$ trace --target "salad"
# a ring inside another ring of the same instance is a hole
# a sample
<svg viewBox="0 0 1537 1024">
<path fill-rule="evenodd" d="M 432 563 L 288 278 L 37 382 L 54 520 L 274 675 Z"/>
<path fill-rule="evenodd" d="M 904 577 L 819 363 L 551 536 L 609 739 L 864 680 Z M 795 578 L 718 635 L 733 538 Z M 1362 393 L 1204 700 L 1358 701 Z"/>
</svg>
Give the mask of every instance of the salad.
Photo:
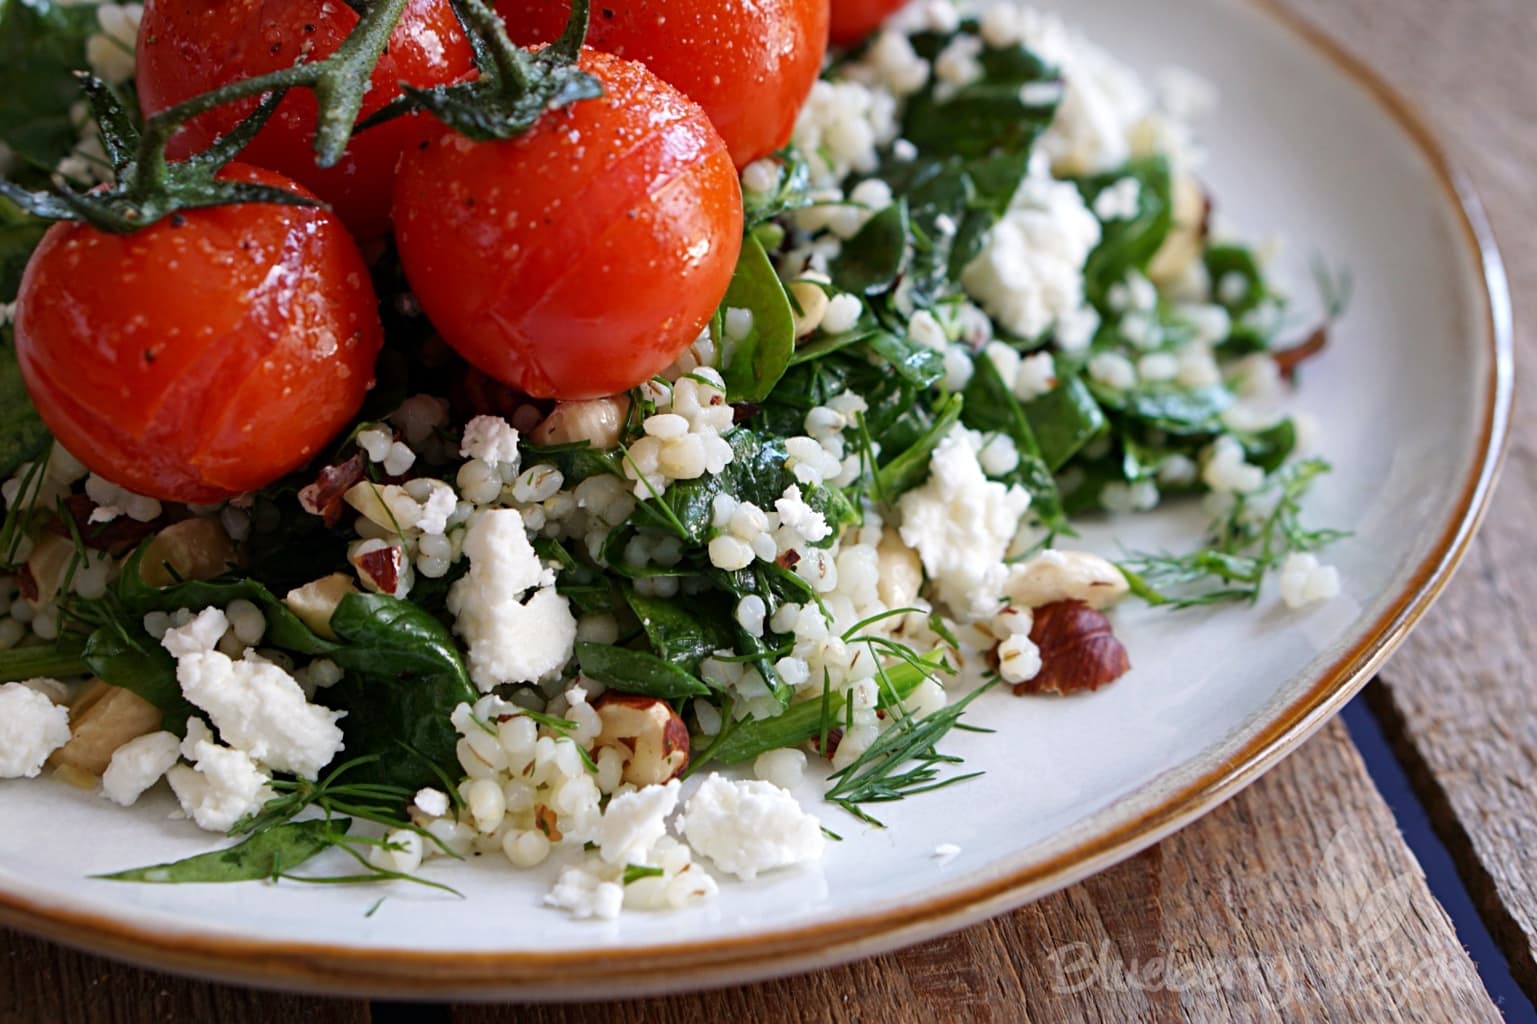
<svg viewBox="0 0 1537 1024">
<path fill-rule="evenodd" d="M 1203 186 L 1193 120 L 1211 97 L 1189 74 L 1149 83 L 1059 21 L 1009 0 L 798 0 L 588 4 L 473 0 L 62 5 L 12 2 L 0 9 L 0 158 L 1 388 L 0 779 L 54 774 L 125 806 L 165 784 L 192 826 L 234 838 L 209 854 L 107 876 L 138 884 L 300 878 L 323 851 L 350 853 L 359 879 L 442 886 L 432 861 L 480 854 L 549 876 L 548 906 L 597 919 L 714 899 L 720 884 L 816 860 L 846 827 L 879 826 L 880 804 L 959 784 L 986 768 L 943 753 L 950 730 L 983 728 L 996 701 L 1066 699 L 1115 683 L 1137 659 L 1115 635 L 1113 606 L 1126 598 L 1178 609 L 1229 601 L 1307 606 L 1338 593 L 1338 575 L 1315 554 L 1339 535 L 1304 523 L 1304 495 L 1326 467 L 1286 398 L 1348 300 L 1348 278 L 1319 272 L 1326 321 L 1308 329 L 1267 276 L 1265 252 L 1226 233 Z M 1202 502 L 1210 523 L 1183 551 L 1093 552 L 1075 542 L 1085 518 L 1149 513 L 1166 501 Z M 825 801 L 796 800 L 807 779 L 821 780 Z"/>
</svg>

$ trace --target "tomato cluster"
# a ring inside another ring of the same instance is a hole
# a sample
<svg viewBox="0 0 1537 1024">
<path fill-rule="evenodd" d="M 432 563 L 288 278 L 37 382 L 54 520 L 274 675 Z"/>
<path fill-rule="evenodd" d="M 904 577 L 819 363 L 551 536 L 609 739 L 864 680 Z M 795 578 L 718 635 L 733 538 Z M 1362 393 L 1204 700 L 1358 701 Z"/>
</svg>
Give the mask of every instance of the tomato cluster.
<svg viewBox="0 0 1537 1024">
<path fill-rule="evenodd" d="M 783 146 L 822 63 L 829 32 L 829 0 L 607 0 L 595 8 L 580 66 L 600 81 L 604 95 L 546 113 L 526 134 L 507 141 L 474 142 L 418 114 L 357 131 L 335 167 L 318 167 L 312 152 L 319 106 L 309 90 L 292 89 L 226 175 L 317 197 L 328 205 L 301 207 L 257 203 L 186 210 L 126 236 L 70 222 L 52 227 L 26 270 L 16 323 L 18 362 L 38 410 L 60 441 L 96 472 L 139 493 L 205 503 L 261 486 L 310 460 L 360 409 L 384 337 L 360 243 L 377 253 L 391 231 L 408 280 L 435 329 L 475 367 L 533 396 L 566 400 L 621 392 L 667 367 L 707 323 L 728 286 L 740 248 L 744 215 L 736 169 Z M 137 48 L 139 100 L 149 115 L 206 91 L 336 52 L 360 18 L 350 5 L 329 0 L 147 0 Z M 471 46 L 449 0 L 410 0 L 370 78 L 360 118 L 381 110 L 405 83 L 425 89 L 475 79 Z M 555 39 L 569 13 L 569 0 L 498 0 L 512 39 L 530 47 Z M 255 98 L 208 111 L 184 124 L 170 145 L 172 158 L 205 149 L 250 114 Z M 834 39 L 848 40 L 846 11 L 888 5 L 838 0 L 831 12 Z"/>
</svg>

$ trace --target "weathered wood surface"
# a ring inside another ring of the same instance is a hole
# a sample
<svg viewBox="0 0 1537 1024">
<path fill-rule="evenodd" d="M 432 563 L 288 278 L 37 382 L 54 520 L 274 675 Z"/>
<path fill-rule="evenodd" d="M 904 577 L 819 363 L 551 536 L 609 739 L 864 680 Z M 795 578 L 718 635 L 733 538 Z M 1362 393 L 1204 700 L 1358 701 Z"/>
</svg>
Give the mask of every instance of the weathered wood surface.
<svg viewBox="0 0 1537 1024">
<path fill-rule="evenodd" d="M 455 1024 L 505 1024 L 509 1022 L 647 1024 L 749 1020 L 898 1022 L 903 1021 L 1371 1021 L 1405 1019 L 1474 1022 L 1500 1019 L 1344 730 L 1336 722 L 1266 778 L 1202 821 L 1115 870 L 994 921 L 916 948 L 810 975 L 741 988 L 671 998 L 573 1006 L 456 1008 Z"/>
<path fill-rule="evenodd" d="M 1537 323 L 1529 314 L 1537 294 L 1537 67 L 1537 12 L 1530 0 L 1395 0 L 1286 0 L 1374 67 L 1407 96 L 1442 137 L 1455 161 L 1469 174 L 1485 203 L 1507 263 L 1516 310 L 1518 396 L 1513 436 L 1503 479 L 1490 514 L 1460 574 L 1372 689 L 1371 704 L 1389 730 L 1521 985 L 1537 998 L 1537 878 L 1532 851 L 1537 850 L 1537 650 L 1532 641 L 1537 613 L 1537 548 L 1532 539 L 1537 513 L 1537 403 L 1526 400 L 1537 363 Z"/>
<path fill-rule="evenodd" d="M 266 992 L 196 981 L 133 968 L 10 932 L 0 931 L 0 1024 L 368 1024 L 371 1010 L 367 1002 L 332 1000 Z"/>
</svg>

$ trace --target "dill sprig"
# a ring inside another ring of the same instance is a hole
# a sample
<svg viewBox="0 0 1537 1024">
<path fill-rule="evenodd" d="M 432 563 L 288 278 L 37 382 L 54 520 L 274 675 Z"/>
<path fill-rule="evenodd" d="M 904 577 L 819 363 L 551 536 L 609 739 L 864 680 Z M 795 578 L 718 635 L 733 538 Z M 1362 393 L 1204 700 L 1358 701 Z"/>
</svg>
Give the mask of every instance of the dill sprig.
<svg viewBox="0 0 1537 1024">
<path fill-rule="evenodd" d="M 900 701 L 891 705 L 895 720 L 857 759 L 830 777 L 834 783 L 824 797 L 861 820 L 880 827 L 885 825 L 861 808 L 860 804 L 890 802 L 939 789 L 980 776 L 980 771 L 943 778 L 939 777 L 945 765 L 963 763 L 961 758 L 940 753 L 936 745 L 957 725 L 970 703 L 995 683 L 989 682 L 955 703 L 925 716 L 917 717 L 901 712 Z"/>
<path fill-rule="evenodd" d="M 1328 463 L 1316 457 L 1289 464 L 1272 474 L 1261 489 L 1248 495 L 1236 495 L 1230 508 L 1211 525 L 1205 548 L 1181 555 L 1166 552 L 1136 553 L 1119 564 L 1134 593 L 1151 605 L 1186 608 L 1233 602 L 1256 603 L 1263 579 L 1291 553 L 1315 551 L 1347 535 L 1341 530 L 1307 528 L 1301 521 L 1303 500 L 1316 480 L 1331 469 Z"/>
</svg>

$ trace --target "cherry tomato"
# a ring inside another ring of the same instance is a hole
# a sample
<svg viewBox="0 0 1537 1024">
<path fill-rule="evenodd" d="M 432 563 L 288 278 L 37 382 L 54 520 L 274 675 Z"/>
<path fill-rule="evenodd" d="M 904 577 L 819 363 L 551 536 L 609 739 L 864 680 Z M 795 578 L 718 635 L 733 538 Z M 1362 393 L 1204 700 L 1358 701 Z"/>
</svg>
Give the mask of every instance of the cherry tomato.
<svg viewBox="0 0 1537 1024">
<path fill-rule="evenodd" d="M 580 65 L 601 80 L 605 94 L 546 114 L 528 133 L 508 141 L 476 143 L 447 131 L 405 155 L 396 181 L 393 217 L 401 264 L 425 313 L 445 340 L 480 370 L 535 397 L 570 399 L 615 394 L 636 385 L 668 366 L 708 322 L 729 284 L 740 249 L 743 218 L 739 182 L 724 144 L 698 106 L 637 63 L 585 50 Z"/>
<path fill-rule="evenodd" d="M 130 235 L 113 235 L 73 221 L 51 227 L 25 269 L 15 321 L 15 346 L 21 373 L 41 417 L 60 442 L 95 472 L 138 493 L 169 500 L 211 502 L 262 486 L 306 462 L 357 413 L 369 384 L 383 335 L 369 274 L 356 245 L 335 215 L 319 207 L 248 204 L 183 211 Z M 232 163 L 223 176 L 305 192 L 293 182 L 268 171 Z"/>
<path fill-rule="evenodd" d="M 139 101 L 149 115 L 230 82 L 285 68 L 302 58 L 316 61 L 334 52 L 357 22 L 359 16 L 342 0 L 147 0 L 138 37 L 136 77 Z M 303 184 L 335 208 L 360 241 L 386 236 L 392 179 L 401 152 L 433 131 L 435 122 L 423 115 L 395 119 L 354 137 L 340 162 L 331 168 L 318 168 L 312 149 L 318 106 L 312 91 L 296 88 L 285 98 L 262 131 L 241 154 L 242 161 L 274 169 Z M 375 69 L 360 114 L 365 118 L 392 100 L 401 81 L 424 87 L 461 80 L 474 74 L 472 52 L 448 0 L 411 0 Z M 174 137 L 169 154 L 176 159 L 207 147 L 255 109 L 256 99 L 223 106 L 192 120 Z"/>
<path fill-rule="evenodd" d="M 738 168 L 783 146 L 790 138 L 797 115 L 819 73 L 827 42 L 829 0 L 599 0 L 594 5 L 586 43 L 594 48 L 640 62 L 702 106 L 725 141 Z M 497 6 L 514 41 L 528 46 L 557 39 L 570 13 L 569 0 L 498 0 Z"/>
<path fill-rule="evenodd" d="M 903 6 L 908 0 L 831 0 L 830 39 L 833 44 L 839 46 L 852 46 L 862 41 L 879 27 L 887 17 Z"/>
</svg>

